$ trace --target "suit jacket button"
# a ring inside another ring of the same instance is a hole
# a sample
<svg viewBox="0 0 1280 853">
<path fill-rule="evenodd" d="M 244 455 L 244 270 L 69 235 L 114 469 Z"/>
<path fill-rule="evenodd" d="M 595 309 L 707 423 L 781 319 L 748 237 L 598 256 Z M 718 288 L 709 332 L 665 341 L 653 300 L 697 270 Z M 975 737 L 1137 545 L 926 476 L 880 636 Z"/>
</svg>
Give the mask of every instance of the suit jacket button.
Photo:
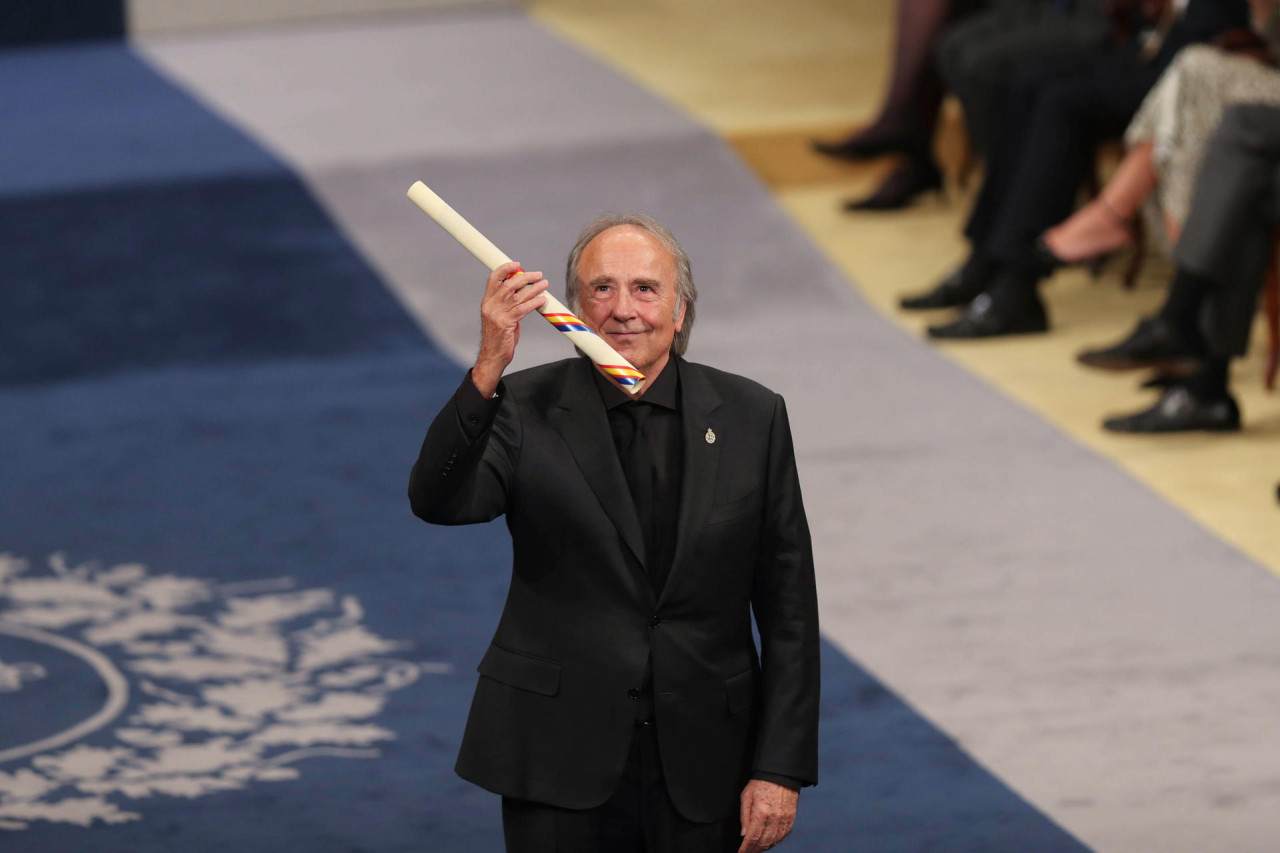
<svg viewBox="0 0 1280 853">
<path fill-rule="evenodd" d="M 650 618 L 649 625 L 651 628 L 655 628 L 659 626 L 662 620 L 656 615 Z"/>
<path fill-rule="evenodd" d="M 637 700 L 640 698 L 641 692 L 638 688 L 630 688 L 628 691 L 628 698 L 632 700 Z"/>
</svg>

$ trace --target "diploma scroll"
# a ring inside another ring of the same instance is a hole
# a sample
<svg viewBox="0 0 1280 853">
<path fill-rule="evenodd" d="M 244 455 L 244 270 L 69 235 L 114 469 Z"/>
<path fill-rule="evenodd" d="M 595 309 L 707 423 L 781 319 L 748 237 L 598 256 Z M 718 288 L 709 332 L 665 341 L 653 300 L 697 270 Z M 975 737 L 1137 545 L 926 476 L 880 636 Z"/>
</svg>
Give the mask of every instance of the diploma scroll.
<svg viewBox="0 0 1280 853">
<path fill-rule="evenodd" d="M 537 309 L 554 327 L 560 331 L 625 390 L 632 394 L 637 393 L 645 384 L 645 377 L 584 323 L 548 292 L 545 304 Z M 417 181 L 408 190 L 408 197 L 487 267 L 492 271 L 502 264 L 508 263 L 512 260 L 422 182 Z"/>
</svg>

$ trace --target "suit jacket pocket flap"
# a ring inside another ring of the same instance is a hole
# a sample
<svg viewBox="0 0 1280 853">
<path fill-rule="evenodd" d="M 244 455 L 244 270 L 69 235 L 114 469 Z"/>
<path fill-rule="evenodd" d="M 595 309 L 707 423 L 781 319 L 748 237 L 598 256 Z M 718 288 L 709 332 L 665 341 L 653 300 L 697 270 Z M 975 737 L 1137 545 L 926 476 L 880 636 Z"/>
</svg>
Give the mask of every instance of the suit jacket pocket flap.
<svg viewBox="0 0 1280 853">
<path fill-rule="evenodd" d="M 711 509 L 706 522 L 708 525 L 715 524 L 731 520 L 744 514 L 753 509 L 756 503 L 758 490 L 754 490 L 746 495 L 736 499 L 714 505 Z"/>
<path fill-rule="evenodd" d="M 544 695 L 553 696 L 558 693 L 562 666 L 556 663 L 509 650 L 496 645 L 491 645 L 478 666 L 478 671 L 483 675 L 506 685 Z"/>
<path fill-rule="evenodd" d="M 725 683 L 729 713 L 734 714 L 752 705 L 755 699 L 756 673 L 754 669 L 745 671 L 727 679 Z"/>
</svg>

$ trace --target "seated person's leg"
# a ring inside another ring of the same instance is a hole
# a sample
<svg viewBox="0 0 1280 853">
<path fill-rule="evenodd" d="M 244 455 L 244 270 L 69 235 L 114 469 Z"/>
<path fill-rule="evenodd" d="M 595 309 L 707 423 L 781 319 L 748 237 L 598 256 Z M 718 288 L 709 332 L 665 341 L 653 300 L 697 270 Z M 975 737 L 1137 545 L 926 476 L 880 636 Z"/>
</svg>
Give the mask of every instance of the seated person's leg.
<svg viewBox="0 0 1280 853">
<path fill-rule="evenodd" d="M 891 153 L 903 153 L 916 156 L 930 144 L 942 93 L 942 83 L 934 64 L 934 55 L 940 35 L 947 23 L 966 11 L 972 4 L 971 0 L 898 0 L 892 73 L 889 88 L 877 117 L 867 126 L 837 142 L 813 142 L 816 152 L 838 159 L 859 160 Z"/>
<path fill-rule="evenodd" d="M 1076 57 L 1087 57 L 1105 49 L 1108 26 L 1099 15 L 1097 20 L 1045 15 L 1013 22 L 975 37 L 963 51 L 957 51 L 949 70 L 943 70 L 943 77 L 957 94 L 965 111 L 966 124 L 976 150 L 984 150 L 995 128 L 998 102 L 994 95 L 1018 69 L 1072 61 Z"/>
<path fill-rule="evenodd" d="M 1035 251 L 1036 242 L 1044 230 L 1064 219 L 1072 210 L 1078 190 L 1087 171 L 1093 169 L 1097 143 L 1120 135 L 1146 92 L 1139 75 L 1126 76 L 1127 69 L 1112 67 L 1112 63 L 1100 63 L 1088 74 L 1049 83 L 1037 99 L 1030 118 L 1023 154 L 1011 179 L 1010 186 L 988 234 L 986 249 L 997 261 L 1032 273 L 1041 272 L 1042 259 Z"/>
<path fill-rule="evenodd" d="M 1043 257 L 1035 245 L 1042 230 L 1069 212 L 1085 168 L 1090 166 L 1096 140 L 1120 132 L 1142 97 L 1109 63 L 1097 62 L 1088 73 L 1047 82 L 1036 94 L 1017 160 L 998 205 L 992 208 L 984 239 L 973 246 L 997 263 L 1000 271 L 986 291 L 989 299 L 975 299 L 955 321 L 928 329 L 934 338 L 973 338 L 1047 330 L 1046 312 L 1037 292 L 1038 281 L 1045 273 Z"/>
<path fill-rule="evenodd" d="M 1258 105 L 1230 107 L 1211 141 L 1194 189 L 1194 199 L 1182 238 L 1174 253 L 1179 266 L 1165 303 L 1156 317 L 1142 321 L 1131 336 L 1113 347 L 1082 354 L 1081 360 L 1094 366 L 1114 366 L 1126 357 L 1132 366 L 1161 366 L 1160 359 L 1179 358 L 1188 374 L 1169 383 L 1154 406 L 1134 414 L 1105 420 L 1104 427 L 1112 431 L 1149 433 L 1191 430 L 1238 430 L 1240 412 L 1228 389 L 1229 362 L 1246 351 L 1259 289 L 1270 257 L 1271 237 L 1280 220 L 1280 108 Z"/>
<path fill-rule="evenodd" d="M 985 52 L 985 46 L 1012 27 L 1016 27 L 1031 19 L 1030 13 L 1018 15 L 1006 9 L 994 9 L 980 12 L 949 27 L 940 38 L 936 56 L 936 65 L 947 89 L 955 93 L 964 108 L 967 129 L 975 149 L 981 150 L 989 140 L 993 104 L 998 102 L 999 94 L 984 81 L 976 80 L 970 71 L 975 56 Z M 979 137 L 977 130 L 985 131 Z"/>
<path fill-rule="evenodd" d="M 1171 376 L 1181 376 L 1196 371 L 1206 357 L 1205 345 L 1200 327 L 1200 316 L 1206 301 L 1213 289 L 1213 283 L 1181 267 L 1171 282 L 1165 302 L 1154 316 L 1142 319 L 1126 337 L 1112 345 L 1084 350 L 1076 356 L 1082 365 L 1109 371 L 1140 369 L 1157 369 Z"/>
<path fill-rule="evenodd" d="M 968 259 L 939 283 L 926 292 L 902 297 L 899 304 L 906 310 L 934 309 L 965 306 L 987 287 L 997 268 L 982 250 L 1007 194 L 1018 164 L 1025 151 L 1025 140 L 1030 127 L 1026 117 L 1030 115 L 1043 88 L 1058 79 L 1068 79 L 1078 74 L 1084 61 L 1082 57 L 1061 57 L 1057 62 L 1028 66 L 1018 71 L 1000 90 L 1001 106 L 999 127 L 985 153 L 987 168 L 977 199 L 965 227 L 965 234 L 973 249 Z"/>
<path fill-rule="evenodd" d="M 1144 142 L 1131 149 L 1124 158 L 1113 176 L 1097 197 L 1059 224 L 1047 230 L 1043 236 L 1043 245 L 1056 265 L 1085 263 L 1130 245 L 1133 241 L 1133 225 L 1142 204 L 1156 186 L 1157 177 L 1152 165 L 1152 143 Z"/>
</svg>

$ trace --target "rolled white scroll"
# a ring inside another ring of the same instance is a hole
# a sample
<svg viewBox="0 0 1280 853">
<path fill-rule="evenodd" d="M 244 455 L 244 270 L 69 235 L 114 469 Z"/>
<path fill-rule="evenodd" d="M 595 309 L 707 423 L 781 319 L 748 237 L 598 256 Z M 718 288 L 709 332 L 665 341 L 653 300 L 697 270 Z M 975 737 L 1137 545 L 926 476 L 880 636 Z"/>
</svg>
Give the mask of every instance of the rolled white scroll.
<svg viewBox="0 0 1280 853">
<path fill-rule="evenodd" d="M 560 331 L 625 390 L 632 394 L 637 393 L 645 383 L 645 377 L 584 323 L 548 292 L 545 304 L 537 309 L 552 325 Z M 462 217 L 427 186 L 418 180 L 408 190 L 408 197 L 487 267 L 492 270 L 512 260 Z"/>
</svg>

